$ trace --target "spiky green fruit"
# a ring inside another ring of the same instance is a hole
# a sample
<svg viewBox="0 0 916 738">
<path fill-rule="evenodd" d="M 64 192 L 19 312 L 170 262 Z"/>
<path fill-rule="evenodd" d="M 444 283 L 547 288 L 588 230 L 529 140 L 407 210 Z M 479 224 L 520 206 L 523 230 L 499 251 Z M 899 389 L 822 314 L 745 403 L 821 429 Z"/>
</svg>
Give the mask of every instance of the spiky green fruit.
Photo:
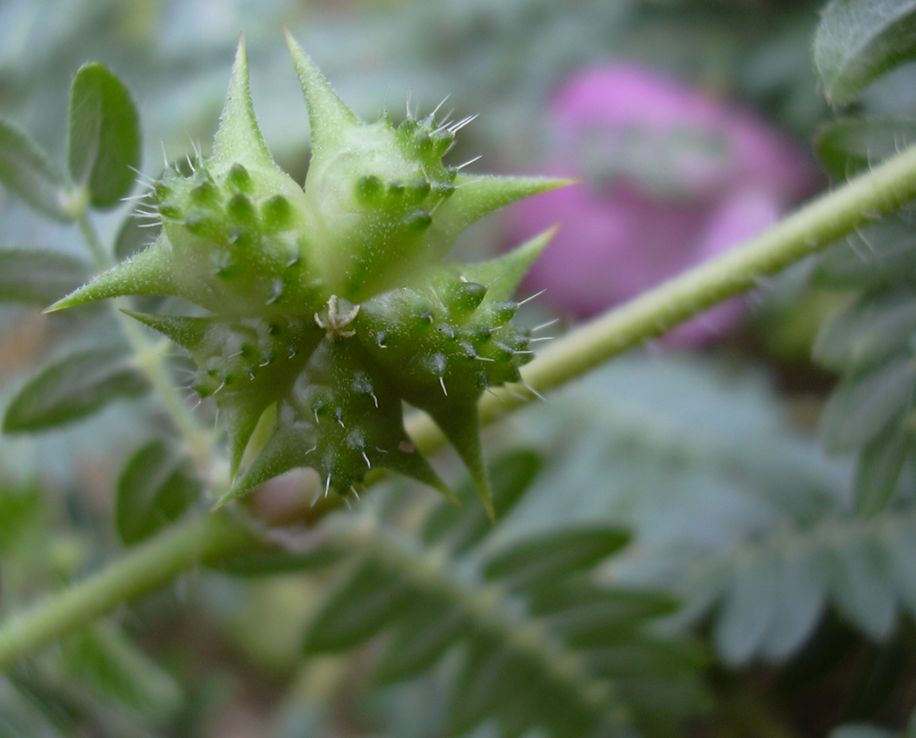
<svg viewBox="0 0 916 738">
<path fill-rule="evenodd" d="M 48 308 L 58 310 L 117 295 L 176 295 L 205 309 L 209 316 L 164 316 L 128 313 L 187 349 L 197 365 L 194 390 L 215 401 L 228 437 L 233 484 L 227 500 L 294 466 L 312 466 L 323 475 L 326 494 L 356 492 L 369 469 L 378 466 L 408 474 L 446 493 L 446 487 L 404 433 L 403 402 L 429 412 L 467 464 L 490 511 L 489 488 L 480 447 L 477 401 L 485 389 L 520 380 L 519 367 L 531 357 L 528 334 L 512 322 L 518 307 L 511 297 L 525 271 L 552 235 L 547 232 L 513 252 L 488 262 L 464 265 L 444 261 L 456 238 L 468 225 L 503 205 L 565 184 L 563 180 L 462 175 L 444 161 L 459 129 L 471 119 L 441 123 L 433 113 L 420 120 L 362 122 L 339 98 L 300 47 L 287 38 L 309 109 L 313 153 L 303 189 L 274 163 L 257 126 L 251 102 L 244 46 L 240 43 L 225 106 L 210 157 L 194 156 L 185 168 L 169 167 L 147 195 L 162 223 L 162 232 L 152 246 Z M 274 423 L 265 443 L 245 454 L 254 430 L 267 419 Z"/>
</svg>

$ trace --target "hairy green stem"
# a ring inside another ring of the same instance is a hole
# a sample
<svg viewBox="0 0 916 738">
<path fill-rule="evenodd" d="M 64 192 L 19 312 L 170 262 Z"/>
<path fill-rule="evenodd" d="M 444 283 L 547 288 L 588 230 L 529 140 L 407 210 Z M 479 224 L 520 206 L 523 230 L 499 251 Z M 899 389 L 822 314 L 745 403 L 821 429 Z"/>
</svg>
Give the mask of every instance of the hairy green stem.
<svg viewBox="0 0 916 738">
<path fill-rule="evenodd" d="M 204 477 L 208 478 L 214 455 L 214 433 L 202 427 L 177 391 L 165 367 L 163 359 L 167 342 L 151 341 L 138 324 L 121 311 L 130 305 L 124 298 L 117 298 L 111 302 L 120 327 L 134 353 L 136 366 L 142 371 L 158 395 L 198 470 Z M 114 263 L 103 246 L 85 208 L 76 214 L 77 225 L 93 257 L 96 266 L 100 271 L 111 267 Z"/>
<path fill-rule="evenodd" d="M 661 335 L 712 306 L 755 286 L 763 279 L 820 250 L 864 225 L 896 210 L 916 197 L 916 146 L 911 146 L 885 163 L 813 201 L 762 233 L 747 240 L 721 256 L 687 271 L 575 330 L 555 342 L 522 371 L 525 381 L 540 392 L 545 392 L 587 372 L 616 355 Z M 482 422 L 490 422 L 533 399 L 534 395 L 498 389 L 482 398 L 480 411 Z M 445 438 L 425 415 L 409 418 L 408 432 L 422 450 L 429 451 L 443 444 Z"/>
<path fill-rule="evenodd" d="M 190 567 L 251 545 L 253 537 L 243 525 L 225 511 L 195 518 L 170 528 L 156 538 L 138 546 L 96 574 L 9 618 L 0 629 L 0 670 L 7 669 L 19 658 L 65 634 L 89 623 L 109 612 L 120 604 L 165 584 Z"/>
<path fill-rule="evenodd" d="M 866 223 L 892 211 L 916 197 L 916 145 L 837 190 L 827 194 L 732 251 L 667 282 L 567 335 L 525 369 L 525 380 L 538 390 L 548 390 L 584 373 L 613 356 L 661 334 L 710 307 L 755 285 L 758 280 L 806 257 Z M 113 609 L 117 605 L 158 586 L 203 559 L 245 549 L 253 542 L 242 526 L 220 512 L 170 529 L 98 574 L 0 625 L 0 669 L 33 650 Z M 445 441 L 436 427 L 423 415 L 410 418 L 407 429 L 423 451 L 432 451 Z M 526 401 L 502 390 L 494 396 L 484 396 L 480 406 L 483 421 L 490 422 Z M 336 502 L 322 500 L 305 518 L 313 522 L 336 506 Z"/>
<path fill-rule="evenodd" d="M 198 423 L 191 410 L 179 394 L 163 362 L 164 353 L 169 346 L 167 341 L 150 341 L 139 325 L 121 311 L 121 308 L 128 307 L 127 301 L 122 298 L 116 298 L 114 302 L 121 328 L 135 354 L 135 364 L 143 372 L 158 395 L 160 400 L 181 438 L 184 446 L 193 460 L 198 471 L 205 479 L 209 479 L 215 452 L 215 432 L 204 428 Z"/>
<path fill-rule="evenodd" d="M 102 244 L 94 227 L 88 215 L 88 205 L 84 202 L 79 210 L 76 211 L 75 216 L 78 228 L 89 250 L 97 269 L 102 270 L 112 266 L 112 261 Z"/>
</svg>

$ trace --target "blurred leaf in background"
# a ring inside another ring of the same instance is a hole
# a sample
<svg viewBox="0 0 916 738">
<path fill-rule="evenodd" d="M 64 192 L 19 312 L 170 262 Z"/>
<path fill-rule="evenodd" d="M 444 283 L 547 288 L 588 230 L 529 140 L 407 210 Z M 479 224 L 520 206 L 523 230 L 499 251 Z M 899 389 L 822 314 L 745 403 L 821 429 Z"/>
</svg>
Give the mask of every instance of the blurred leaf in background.
<svg viewBox="0 0 916 738">
<path fill-rule="evenodd" d="M 274 544 L 213 570 L 199 571 L 0 680 L 0 735 L 245 735 L 440 736 L 447 721 L 474 737 L 564 735 L 571 725 L 636 724 L 648 735 L 822 736 L 841 738 L 901 735 L 912 705 L 916 595 L 912 390 L 912 212 L 862 228 L 853 239 L 750 298 L 762 320 L 701 358 L 652 348 L 600 371 L 488 433 L 488 444 L 508 450 L 494 467 L 501 523 L 491 529 L 477 506 L 448 507 L 394 485 L 311 533 L 283 529 Z M 160 433 L 165 424 L 110 341 L 114 320 L 101 310 L 49 323 L 36 310 L 69 289 L 87 269 L 60 195 L 69 183 L 48 161 L 69 161 L 61 134 L 73 69 L 95 58 L 126 80 L 141 114 L 145 138 L 141 155 L 121 92 L 96 65 L 83 68 L 69 171 L 106 208 L 99 227 L 123 257 L 150 238 L 118 203 L 132 183 L 105 173 L 142 160 L 147 174 L 158 175 L 162 146 L 170 159 L 211 138 L 237 33 L 244 32 L 251 52 L 257 111 L 271 147 L 300 181 L 305 172 L 309 127 L 276 29 L 289 25 L 360 114 L 403 116 L 406 89 L 414 106 L 429 111 L 447 92 L 458 113 L 483 113 L 453 157 L 457 163 L 484 151 L 491 169 L 537 170 L 551 153 L 550 104 L 563 83 L 584 69 L 626 62 L 752 114 L 794 139 L 793 158 L 812 142 L 827 174 L 837 180 L 864 171 L 913 141 L 913 67 L 885 71 L 910 55 L 912 3 L 831 1 L 814 47 L 821 83 L 833 103 L 854 103 L 830 123 L 809 53 L 822 2 L 457 0 L 334 3 L 8 0 L 0 5 L 0 110 L 0 215 L 0 404 L 11 427 L 29 431 L 50 420 L 73 421 L 49 436 L 5 435 L 0 446 L 0 607 L 4 612 L 60 587 L 122 549 L 142 541 L 195 506 L 197 486 L 186 460 Z M 830 391 L 829 371 L 844 377 L 824 416 L 822 436 L 836 450 L 857 452 L 858 462 L 821 453 L 812 419 Z M 479 227 L 460 248 L 481 256 L 500 248 L 505 224 Z M 126 135 L 107 160 L 82 144 L 107 125 Z M 123 114 L 114 122 L 92 115 L 96 97 L 112 98 Z M 788 354 L 754 334 L 760 331 L 792 337 Z M 638 228 L 620 264 L 640 264 Z M 844 312 L 813 334 L 840 303 Z M 53 217 L 38 221 L 29 205 Z M 308 479 L 288 483 L 310 492 Z"/>
</svg>

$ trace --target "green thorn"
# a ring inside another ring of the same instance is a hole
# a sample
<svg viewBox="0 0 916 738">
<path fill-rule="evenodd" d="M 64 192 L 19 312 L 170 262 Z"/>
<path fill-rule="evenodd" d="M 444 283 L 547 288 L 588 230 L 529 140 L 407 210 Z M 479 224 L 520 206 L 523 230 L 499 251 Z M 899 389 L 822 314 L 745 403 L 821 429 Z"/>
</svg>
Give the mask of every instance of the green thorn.
<svg viewBox="0 0 916 738">
<path fill-rule="evenodd" d="M 287 29 L 285 34 L 288 47 L 293 60 L 308 108 L 313 152 L 321 150 L 325 145 L 330 144 L 347 128 L 360 125 L 358 118 L 338 96 L 321 72 L 296 42 Z"/>
<path fill-rule="evenodd" d="M 493 211 L 522 199 L 574 184 L 576 180 L 569 179 L 534 177 L 506 177 L 486 175 L 459 175 L 455 181 L 456 190 L 440 209 L 437 215 L 437 221 L 445 234 L 453 238 L 470 225 Z"/>
<path fill-rule="evenodd" d="M 108 298 L 125 295 L 172 295 L 177 294 L 173 285 L 168 253 L 161 245 L 161 240 L 128 260 L 97 276 L 88 283 L 46 308 L 43 312 L 47 314 Z"/>
<path fill-rule="evenodd" d="M 175 343 L 190 351 L 194 351 L 202 344 L 213 324 L 213 318 L 185 316 L 174 316 L 145 313 L 126 309 L 120 311 L 167 337 Z"/>
<path fill-rule="evenodd" d="M 273 160 L 257 124 L 250 92 L 248 64 L 244 41 L 240 35 L 230 83 L 213 146 L 213 158 L 224 165 L 240 160 L 248 164 L 275 167 Z"/>
<path fill-rule="evenodd" d="M 227 430 L 227 436 L 230 460 L 230 479 L 235 479 L 247 448 L 260 423 L 262 416 L 266 415 L 263 401 L 255 400 L 247 402 L 226 403 L 220 404 L 221 423 Z"/>
<path fill-rule="evenodd" d="M 486 302 L 499 302 L 509 300 L 533 263 L 544 250 L 558 230 L 558 226 L 553 226 L 530 239 L 512 251 L 491 260 L 463 266 L 462 273 L 469 281 L 480 283 L 488 287 Z"/>
<path fill-rule="evenodd" d="M 235 477 L 230 488 L 214 505 L 215 510 L 233 500 L 243 496 L 259 485 L 291 469 L 309 465 L 309 450 L 305 441 L 292 425 L 285 425 L 281 422 L 262 450 L 243 471 Z"/>
<path fill-rule="evenodd" d="M 484 461 L 480 437 L 480 422 L 476 402 L 471 400 L 465 403 L 450 403 L 430 411 L 431 416 L 456 450 L 467 467 L 487 514 L 491 521 L 495 522 L 495 515 L 489 478 Z"/>
</svg>

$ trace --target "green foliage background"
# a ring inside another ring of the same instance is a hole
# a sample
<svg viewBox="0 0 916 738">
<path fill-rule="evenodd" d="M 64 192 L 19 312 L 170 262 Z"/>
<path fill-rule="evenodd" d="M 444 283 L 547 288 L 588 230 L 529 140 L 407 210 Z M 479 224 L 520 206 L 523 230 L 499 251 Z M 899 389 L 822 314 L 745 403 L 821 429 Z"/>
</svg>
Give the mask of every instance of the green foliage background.
<svg viewBox="0 0 916 738">
<path fill-rule="evenodd" d="M 740 339 L 695 357 L 648 349 L 600 370 L 488 431 L 500 523 L 491 529 L 473 504 L 455 511 L 403 484 L 385 483 L 351 512 L 332 516 L 315 532 L 272 530 L 258 553 L 185 574 L 172 587 L 80 633 L 0 677 L 0 736 L 227 735 L 233 723 L 260 735 L 432 736 L 663 735 L 873 737 L 903 735 L 916 699 L 916 468 L 913 463 L 916 246 L 911 211 L 873 225 L 758 292 L 756 316 Z M 404 89 L 429 108 L 448 91 L 456 108 L 486 112 L 464 141 L 468 153 L 493 152 L 495 170 L 526 169 L 544 136 L 538 112 L 553 85 L 578 66 L 614 53 L 640 59 L 741 100 L 809 143 L 836 182 L 866 170 L 913 141 L 914 112 L 912 34 L 916 5 L 891 0 L 814 2 L 465 1 L 322 4 L 48 2 L 8 1 L 0 5 L 0 108 L 58 161 L 67 158 L 61 133 L 72 72 L 91 56 L 115 70 L 139 100 L 146 172 L 158 168 L 160 138 L 171 157 L 210 137 L 222 97 L 236 32 L 244 31 L 252 52 L 253 88 L 266 137 L 290 172 L 304 174 L 308 125 L 275 29 L 288 23 L 359 113 L 402 109 Z M 52 218 L 38 220 L 20 198 L 1 190 L 0 398 L 7 433 L 83 418 L 49 435 L 4 435 L 0 447 L 0 609 L 4 614 L 78 579 L 201 504 L 188 460 L 126 357 L 112 314 L 100 309 L 47 322 L 34 310 L 67 291 L 91 270 L 65 217 L 45 196 L 62 175 L 6 128 L 0 130 L 0 179 L 23 160 L 41 175 L 17 189 Z M 142 238 L 117 206 L 99 221 L 123 256 Z M 500 241 L 498 222 L 480 226 L 463 249 L 482 256 Z M 117 97 L 100 68 L 86 67 L 83 84 L 95 95 Z M 91 181 L 114 161 L 79 162 L 69 158 L 71 176 Z M 116 206 L 119 196 L 99 190 L 94 205 Z M 138 158 L 133 140 L 116 147 L 126 161 Z M 838 116 L 822 100 L 846 106 Z"/>
</svg>

